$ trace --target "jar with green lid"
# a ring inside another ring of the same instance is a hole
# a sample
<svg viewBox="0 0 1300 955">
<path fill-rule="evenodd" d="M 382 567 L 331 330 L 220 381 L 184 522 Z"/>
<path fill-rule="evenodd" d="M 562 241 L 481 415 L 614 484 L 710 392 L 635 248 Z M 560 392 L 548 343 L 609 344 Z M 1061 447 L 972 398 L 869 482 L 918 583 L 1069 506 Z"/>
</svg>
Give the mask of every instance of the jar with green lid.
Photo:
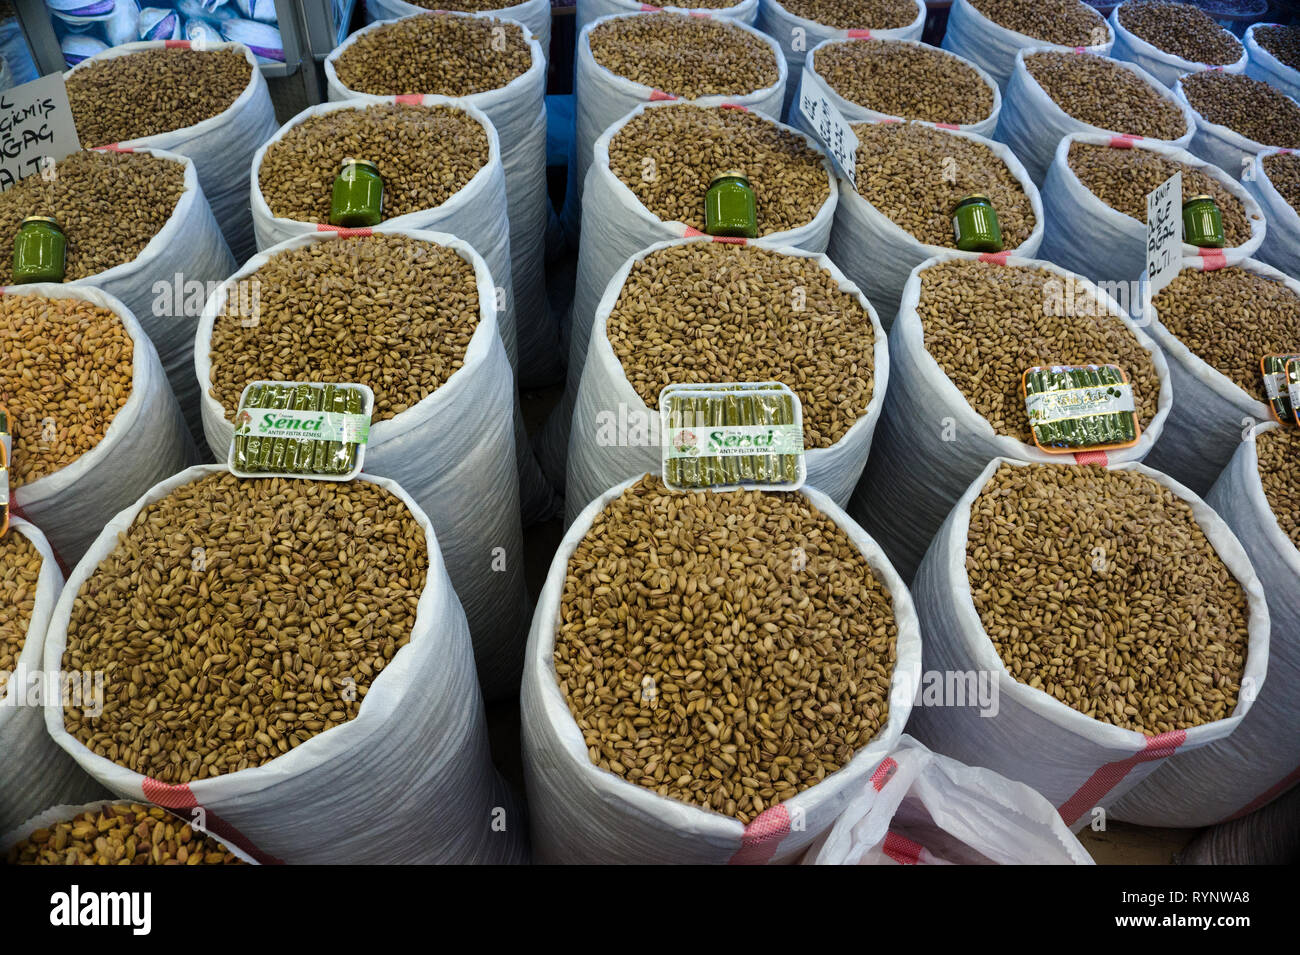
<svg viewBox="0 0 1300 955">
<path fill-rule="evenodd" d="M 383 180 L 378 168 L 373 162 L 350 158 L 344 160 L 340 171 L 334 183 L 331 200 L 330 224 L 347 228 L 374 227 L 382 221 L 383 195 Z"/>
<path fill-rule="evenodd" d="M 13 284 L 23 284 L 41 282 L 59 283 L 64 281 L 66 269 L 66 236 L 56 220 L 46 216 L 29 216 L 22 221 L 14 242 L 13 265 Z"/>
<path fill-rule="evenodd" d="M 1210 195 L 1196 195 L 1184 202 L 1182 208 L 1184 241 L 1195 246 L 1205 248 L 1222 248 L 1225 244 L 1225 236 L 1220 208 Z"/>
<path fill-rule="evenodd" d="M 755 195 L 748 179 L 743 173 L 732 170 L 713 177 L 706 194 L 705 209 L 706 233 L 717 236 L 758 238 Z"/>
<path fill-rule="evenodd" d="M 962 251 L 985 253 L 999 252 L 1003 250 L 1003 240 L 996 212 L 989 197 L 981 194 L 972 194 L 960 199 L 953 209 L 953 225 L 956 248 Z"/>
</svg>

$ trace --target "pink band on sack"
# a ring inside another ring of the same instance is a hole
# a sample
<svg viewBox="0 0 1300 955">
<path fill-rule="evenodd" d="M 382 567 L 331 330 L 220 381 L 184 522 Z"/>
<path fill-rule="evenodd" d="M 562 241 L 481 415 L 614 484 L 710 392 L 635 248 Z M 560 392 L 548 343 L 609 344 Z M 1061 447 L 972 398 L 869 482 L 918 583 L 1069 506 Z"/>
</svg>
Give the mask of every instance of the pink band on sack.
<svg viewBox="0 0 1300 955">
<path fill-rule="evenodd" d="M 720 108 L 727 109 L 731 109 L 748 112 L 748 107 L 742 104 L 728 103 L 723 103 Z"/>
<path fill-rule="evenodd" d="M 1146 736 L 1146 745 L 1142 751 L 1122 760 L 1105 764 L 1098 769 L 1058 810 L 1064 822 L 1071 826 L 1085 813 L 1097 805 L 1100 800 L 1125 778 L 1129 772 L 1141 763 L 1165 758 L 1173 754 L 1177 748 L 1186 741 L 1186 730 L 1177 730 L 1154 736 Z"/>
<path fill-rule="evenodd" d="M 729 865 L 764 865 L 772 859 L 780 842 L 791 831 L 789 814 L 783 804 L 779 804 L 764 811 L 744 828 L 741 847 L 729 860 Z"/>
<path fill-rule="evenodd" d="M 698 18 L 710 19 L 712 18 L 710 14 L 702 11 L 694 10 L 688 10 L 688 15 Z"/>
<path fill-rule="evenodd" d="M 1072 51 L 1076 54 L 1082 54 L 1086 52 L 1086 48 L 1082 46 L 1075 46 Z"/>
<path fill-rule="evenodd" d="M 924 847 L 912 840 L 890 830 L 886 835 L 882 845 L 882 851 L 890 858 L 903 865 L 915 865 L 919 863 Z"/>
<path fill-rule="evenodd" d="M 1224 251 L 1220 249 L 1198 248 L 1198 255 L 1202 258 L 1203 266 L 1203 271 L 1213 271 L 1226 267 L 1227 263 Z"/>
<path fill-rule="evenodd" d="M 885 785 L 893 776 L 897 770 L 898 766 L 895 760 L 887 757 L 880 764 L 870 778 L 870 782 L 874 789 L 881 791 Z"/>
<path fill-rule="evenodd" d="M 170 49 L 189 49 L 191 46 L 191 41 L 187 40 L 181 40 L 169 39 L 164 41 L 165 48 Z"/>
<path fill-rule="evenodd" d="M 959 124 L 945 123 L 934 123 L 935 127 L 938 128 L 948 130 L 959 130 L 960 128 Z"/>
<path fill-rule="evenodd" d="M 1076 464 L 1083 465 L 1091 465 L 1106 466 L 1108 463 L 1108 457 L 1104 451 L 1090 451 L 1086 452 L 1077 453 L 1073 456 Z"/>
<path fill-rule="evenodd" d="M 657 12 L 662 8 L 644 3 L 639 5 L 639 12 Z"/>
<path fill-rule="evenodd" d="M 145 776 L 142 785 L 143 795 L 149 801 L 164 808 L 185 810 L 201 807 L 187 784 L 176 785 L 167 784 Z M 205 809 L 205 829 L 242 850 L 263 865 L 283 864 L 282 860 L 261 851 L 237 830 L 212 812 Z"/>
<path fill-rule="evenodd" d="M 1135 143 L 1141 140 L 1144 137 L 1128 134 L 1122 134 L 1111 137 L 1109 144 L 1110 148 L 1119 148 L 1128 149 L 1133 148 Z"/>
<path fill-rule="evenodd" d="M 1300 768 L 1297 769 L 1238 811 L 1223 821 L 1232 821 L 1249 814 L 1265 805 L 1300 781 Z"/>
<path fill-rule="evenodd" d="M 684 231 L 683 236 L 688 238 L 693 237 L 706 237 L 715 242 L 726 244 L 745 245 L 749 240 L 744 237 L 713 236 L 688 225 Z"/>
<path fill-rule="evenodd" d="M 111 143 L 94 148 L 94 151 L 105 151 L 127 153 L 134 152 L 134 149 L 130 147 L 124 147 L 117 143 Z"/>
<path fill-rule="evenodd" d="M 1211 65 L 1206 67 L 1207 71 L 1221 71 L 1225 68 L 1221 65 Z"/>
<path fill-rule="evenodd" d="M 993 253 L 981 253 L 979 256 L 979 261 L 1003 266 L 1007 265 L 1010 252 L 1004 251 Z"/>
<path fill-rule="evenodd" d="M 316 231 L 321 233 L 332 232 L 337 233 L 339 238 L 344 238 L 365 237 L 373 235 L 373 229 L 369 227 L 357 228 L 349 228 L 339 227 L 319 222 L 316 226 Z"/>
<path fill-rule="evenodd" d="M 648 100 L 652 102 L 659 101 L 668 101 L 677 99 L 676 95 L 668 94 L 657 89 L 653 89 Z"/>
<path fill-rule="evenodd" d="M 421 105 L 423 102 L 423 94 L 399 94 L 394 97 L 394 102 L 398 104 L 407 105 Z"/>
<path fill-rule="evenodd" d="M 871 30 L 861 29 L 851 29 L 846 32 L 846 37 L 852 39 L 872 39 Z"/>
</svg>

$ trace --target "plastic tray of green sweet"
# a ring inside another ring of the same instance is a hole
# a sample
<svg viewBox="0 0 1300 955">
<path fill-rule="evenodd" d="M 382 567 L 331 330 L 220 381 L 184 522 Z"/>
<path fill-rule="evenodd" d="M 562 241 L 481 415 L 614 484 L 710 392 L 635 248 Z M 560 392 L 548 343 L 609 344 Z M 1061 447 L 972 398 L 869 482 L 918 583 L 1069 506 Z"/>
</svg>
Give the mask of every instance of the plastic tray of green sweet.
<svg viewBox="0 0 1300 955">
<path fill-rule="evenodd" d="M 256 381 L 248 383 L 241 396 L 227 463 L 233 473 L 241 477 L 279 477 L 339 481 L 349 481 L 362 471 L 374 400 L 373 390 L 364 384 L 287 381 Z"/>
</svg>

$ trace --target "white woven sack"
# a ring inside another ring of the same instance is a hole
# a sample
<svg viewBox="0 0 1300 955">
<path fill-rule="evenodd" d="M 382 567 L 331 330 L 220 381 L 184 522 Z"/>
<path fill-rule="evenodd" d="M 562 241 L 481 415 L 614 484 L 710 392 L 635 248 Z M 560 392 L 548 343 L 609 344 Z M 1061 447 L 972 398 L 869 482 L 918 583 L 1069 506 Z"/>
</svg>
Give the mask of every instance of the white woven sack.
<svg viewBox="0 0 1300 955">
<path fill-rule="evenodd" d="M 1166 86 L 1173 87 L 1180 76 L 1188 73 L 1209 70 L 1215 66 L 1188 60 L 1166 52 L 1145 41 L 1124 27 L 1118 18 L 1122 3 L 1113 8 L 1108 20 L 1115 36 L 1112 56 L 1117 59 L 1136 64 L 1154 76 Z M 1247 66 L 1247 52 L 1243 49 L 1241 57 L 1233 63 L 1216 67 L 1228 72 L 1243 73 Z"/>
<path fill-rule="evenodd" d="M 795 14 L 788 10 L 777 0 L 760 0 L 757 25 L 759 30 L 776 40 L 780 45 L 788 66 L 790 77 L 785 94 L 782 114 L 792 125 L 796 125 L 792 107 L 807 54 L 826 42 L 852 38 L 892 39 L 919 42 L 925 24 L 926 6 L 923 0 L 913 0 L 917 14 L 907 26 L 891 29 L 847 29 L 832 27 Z"/>
<path fill-rule="evenodd" d="M 1300 100 L 1300 71 L 1283 63 L 1259 44 L 1255 37 L 1255 33 L 1258 28 L 1276 26 L 1275 24 L 1256 23 L 1252 25 L 1246 30 L 1243 42 L 1246 49 L 1247 61 L 1245 72 L 1250 77 L 1267 83 L 1291 98 Z"/>
<path fill-rule="evenodd" d="M 966 765 L 930 750 L 905 733 L 892 753 L 850 803 L 833 827 L 813 844 L 800 861 L 806 865 L 938 865 L 961 864 L 1046 865 L 1092 865 L 1092 858 L 1064 824 L 1057 810 L 1033 789 L 986 769 Z"/>
<path fill-rule="evenodd" d="M 131 394 L 94 447 L 62 468 L 12 490 L 12 501 L 26 518 L 41 528 L 54 550 L 69 567 L 76 563 L 111 516 L 131 503 L 156 482 L 196 461 L 196 450 L 154 348 L 137 321 L 121 301 L 98 289 L 79 285 L 38 283 L 4 288 L 5 297 L 23 295 L 83 300 L 116 313 L 133 343 Z"/>
<path fill-rule="evenodd" d="M 1175 94 L 1181 103 L 1187 104 L 1196 120 L 1196 132 L 1188 148 L 1196 155 L 1218 166 L 1231 176 L 1239 178 L 1249 169 L 1258 153 L 1269 148 L 1272 144 L 1259 143 L 1225 126 L 1209 122 L 1191 107 L 1180 80 L 1174 86 Z"/>
<path fill-rule="evenodd" d="M 538 602 L 529 638 L 522 693 L 523 756 L 534 850 L 539 863 L 757 863 L 794 861 L 819 834 L 828 829 L 900 739 L 921 674 L 921 636 L 909 593 L 878 546 L 825 495 L 807 485 L 800 492 L 852 539 L 890 594 L 898 631 L 887 724 L 842 769 L 788 800 L 765 810 L 746 827 L 739 820 L 658 794 L 592 765 L 583 736 L 558 685 L 553 660 L 555 633 L 569 559 L 603 506 L 639 479 L 639 475 L 608 490 L 582 511 L 559 545 Z M 802 820 L 802 829 L 791 826 L 791 818 Z"/>
<path fill-rule="evenodd" d="M 1283 198 L 1269 178 L 1264 165 L 1265 157 L 1279 153 L 1292 153 L 1296 150 L 1276 148 L 1262 151 L 1253 160 L 1249 175 L 1242 177 L 1246 187 L 1262 208 L 1268 225 L 1264 241 L 1255 254 L 1255 258 L 1300 279 L 1300 213 Z"/>
<path fill-rule="evenodd" d="M 119 146 L 163 150 L 191 158 L 198 172 L 198 178 L 230 250 L 240 263 L 253 252 L 254 244 L 246 174 L 253 152 L 273 134 L 278 125 L 267 85 L 253 53 L 242 44 L 232 42 L 204 43 L 201 48 L 207 50 L 229 49 L 240 52 L 252 68 L 248 85 L 228 108 L 219 114 L 188 127 L 122 142 Z M 142 51 L 192 45 L 187 39 L 134 42 L 113 46 L 81 62 L 64 76 L 105 60 Z"/>
<path fill-rule="evenodd" d="M 1100 282 L 1136 282 L 1146 265 L 1147 224 L 1112 208 L 1085 187 L 1068 163 L 1068 152 L 1073 143 L 1144 150 L 1202 170 L 1243 203 L 1252 235 L 1241 245 L 1220 249 L 1202 249 L 1184 242 L 1181 255 L 1234 264 L 1254 254 L 1267 239 L 1264 211 L 1242 184 L 1215 166 L 1182 149 L 1156 141 L 1113 136 L 1105 133 L 1074 133 L 1061 140 L 1041 190 L 1047 226 L 1040 252 L 1044 258 Z"/>
<path fill-rule="evenodd" d="M 6 832 L 0 831 L 0 858 L 4 858 L 11 848 L 30 837 L 36 830 L 51 828 L 91 811 L 100 811 L 112 806 L 122 804 L 122 800 L 103 799 L 77 805 L 62 804 L 56 805 L 44 804 L 41 811 L 29 817 Z M 246 864 L 255 865 L 261 864 L 239 846 L 228 842 L 210 829 L 202 832 L 206 838 L 214 841 Z M 196 820 L 187 814 L 176 814 L 177 826 L 190 823 L 192 827 Z M 71 761 L 70 757 L 55 747 L 61 756 Z"/>
<path fill-rule="evenodd" d="M 1153 304 L 1145 304 L 1148 297 L 1144 271 L 1139 290 L 1140 322 L 1165 353 L 1176 399 L 1159 440 L 1146 460 L 1147 464 L 1170 475 L 1199 494 L 1206 494 L 1255 423 L 1273 420 L 1268 406 L 1201 359 L 1164 327 Z M 1288 288 L 1300 296 L 1300 283 L 1256 260 L 1246 258 L 1235 266 L 1285 283 Z M 1182 269 L 1213 270 L 1222 266 L 1199 258 L 1183 260 Z"/>
<path fill-rule="evenodd" d="M 967 0 L 953 0 L 946 29 L 941 47 L 982 67 L 1005 89 L 1015 68 L 1018 51 L 1028 48 L 1044 48 L 1062 52 L 1074 47 L 1054 45 L 1001 26 L 983 15 Z M 1086 52 L 1110 56 L 1114 36 L 1108 25 L 1099 23 L 1098 29 L 1106 28 L 1106 38 L 1103 42 L 1083 48 Z"/>
<path fill-rule="evenodd" d="M 524 0 L 509 6 L 479 11 L 467 11 L 479 16 L 510 19 L 521 23 L 538 42 L 545 57 L 549 55 L 551 32 L 551 6 L 549 0 Z M 430 8 L 399 0 L 365 0 L 365 15 L 367 23 L 395 19 L 428 13 Z"/>
<path fill-rule="evenodd" d="M 1262 432 L 1280 427 L 1275 421 L 1258 426 L 1240 446 L 1206 498 L 1242 543 L 1260 580 L 1267 602 L 1271 624 L 1267 680 L 1238 729 L 1229 737 L 1184 755 L 1176 755 L 1115 806 L 1115 818 L 1145 825 L 1191 827 L 1210 825 L 1259 808 L 1300 780 L 1300 630 L 1300 550 L 1283 531 L 1264 493 L 1259 474 L 1255 437 Z"/>
<path fill-rule="evenodd" d="M 925 706 L 913 710 L 909 732 L 932 749 L 969 764 L 980 765 L 1034 788 L 1059 810 L 1065 824 L 1075 831 L 1092 822 L 1095 808 L 1108 809 L 1160 766 L 1160 760 L 1222 740 L 1234 732 L 1253 705 L 1249 694 L 1242 693 L 1230 717 L 1191 728 L 1150 736 L 1088 717 L 1044 691 L 1019 682 L 1010 675 L 985 630 L 973 601 L 967 570 L 967 538 L 972 504 L 1001 464 L 1028 465 L 999 456 L 989 463 L 957 502 L 927 552 L 911 589 L 925 635 L 925 672 L 987 673 L 997 680 L 996 712 L 989 716 L 970 706 Z M 1111 470 L 1133 470 L 1154 479 L 1190 505 L 1195 520 L 1225 565 L 1244 589 L 1248 604 L 1248 651 L 1242 685 L 1262 688 L 1268 666 L 1269 624 L 1263 589 L 1241 544 L 1221 518 L 1206 503 L 1171 478 L 1136 462 L 1113 466 Z"/>
<path fill-rule="evenodd" d="M 1123 131 L 1104 130 L 1073 118 L 1053 100 L 1026 68 L 1024 56 L 1049 51 L 1048 46 L 1023 50 L 1017 54 L 1016 65 L 1008 85 L 994 139 L 1010 146 L 1024 163 L 1035 183 L 1041 186 L 1062 138 L 1074 133 L 1103 133 L 1119 136 Z M 1186 150 L 1193 141 L 1198 118 L 1183 100 L 1177 98 L 1151 75 L 1132 63 L 1114 61 L 1150 85 L 1163 99 L 1179 107 L 1186 125 L 1184 134 L 1168 144 Z"/>
<path fill-rule="evenodd" d="M 917 307 L 921 290 L 921 273 L 933 264 L 958 258 L 950 253 L 927 260 L 913 270 L 905 288 L 897 322 L 890 331 L 890 386 L 866 468 L 849 504 L 849 513 L 879 542 L 905 580 L 911 580 L 933 536 L 954 505 L 991 458 L 1000 456 L 1039 463 L 1059 462 L 1063 456 L 1047 454 L 1031 444 L 995 432 L 991 424 L 975 410 L 927 350 Z M 1109 462 L 1141 461 L 1151 450 L 1166 425 L 1175 393 L 1163 354 L 1111 296 L 1091 282 L 1049 262 L 1012 257 L 1005 263 L 1045 269 L 1062 277 L 1064 283 L 1076 282 L 1079 297 L 1090 291 L 1099 304 L 1131 330 L 1150 354 L 1161 384 L 1156 414 L 1133 447 L 1108 453 Z"/>
<path fill-rule="evenodd" d="M 46 730 L 85 770 L 120 798 L 144 799 L 171 809 L 204 808 L 208 825 L 261 862 L 382 864 L 504 862 L 522 859 L 524 826 L 490 760 L 482 699 L 475 679 L 474 658 L 463 611 L 450 581 L 434 529 L 420 506 L 393 480 L 362 474 L 356 479 L 377 485 L 401 499 L 424 531 L 428 546 L 428 572 L 410 639 L 374 679 L 355 719 L 323 732 L 264 765 L 174 786 L 145 777 L 94 753 L 65 730 L 62 702 L 46 704 Z M 112 520 L 71 575 L 53 614 L 46 640 L 45 666 L 57 669 L 63 659 L 71 611 L 79 590 L 143 508 L 185 484 L 226 470 L 224 465 L 203 465 L 181 472 L 159 484 Z M 493 809 L 507 809 L 505 831 L 492 832 Z"/>
<path fill-rule="evenodd" d="M 696 234 L 695 230 L 680 221 L 666 222 L 653 215 L 626 185 L 609 168 L 609 143 L 627 122 L 644 111 L 664 104 L 642 104 L 605 130 L 596 143 L 583 202 L 584 233 L 579 249 L 574 298 L 567 327 L 568 370 L 565 394 L 548 420 L 538 451 L 542 469 L 556 487 L 562 486 L 565 479 L 568 437 L 570 424 L 596 309 L 611 279 L 630 256 L 654 243 Z M 822 159 L 829 185 L 828 198 L 811 221 L 794 229 L 765 236 L 768 243 L 820 252 L 827 250 L 838 192 L 829 159 Z M 781 127 L 799 134 L 811 148 L 824 155 L 824 151 L 813 138 L 788 127 Z"/>
<path fill-rule="evenodd" d="M 480 301 L 480 317 L 461 366 L 441 387 L 402 413 L 371 425 L 364 466 L 366 473 L 381 475 L 400 483 L 431 520 L 470 627 L 483 693 L 490 699 L 513 693 L 521 666 L 527 616 L 514 444 L 512 380 L 496 329 L 491 277 L 482 259 L 465 241 L 444 233 L 396 229 L 383 224 L 374 231 L 402 235 L 452 248 L 475 267 Z M 324 232 L 288 240 L 254 257 L 209 299 L 200 322 L 195 349 L 196 370 L 203 381 L 211 381 L 210 343 L 214 324 L 232 284 L 266 264 L 273 254 L 322 241 L 350 241 Z M 208 391 L 203 395 L 203 421 L 209 447 L 218 461 L 224 461 L 234 433 L 226 411 Z M 493 570 L 498 556 L 504 560 L 505 570 Z"/>
<path fill-rule="evenodd" d="M 499 326 L 512 368 L 518 364 L 514 291 L 511 287 L 509 230 L 499 136 L 486 114 L 473 105 L 444 97 L 392 97 L 366 97 L 334 101 L 305 109 L 282 126 L 253 156 L 250 177 L 251 200 L 258 251 L 263 251 L 292 237 L 324 231 L 341 231 L 327 223 L 312 223 L 274 216 L 260 188 L 260 168 L 268 149 L 310 118 L 342 110 L 362 110 L 380 100 L 391 103 L 415 101 L 424 105 L 444 105 L 464 111 L 486 132 L 489 145 L 488 160 L 460 190 L 438 206 L 383 220 L 391 229 L 439 231 L 464 239 L 482 256 L 501 291 L 497 296 Z"/>
<path fill-rule="evenodd" d="M 815 132 L 797 104 L 805 85 L 814 94 L 825 98 L 835 106 L 846 120 L 852 123 L 864 122 L 903 121 L 903 117 L 878 112 L 851 101 L 840 95 L 828 84 L 823 76 L 805 66 L 797 71 L 792 64 L 789 84 L 794 101 L 788 112 L 788 124 L 811 134 Z M 987 138 L 993 136 L 1001 108 L 1002 96 L 996 81 L 982 68 L 953 54 L 946 54 L 975 71 L 989 88 L 994 99 L 990 114 L 979 122 L 966 124 L 932 123 L 925 124 L 976 134 Z M 817 52 L 835 44 L 855 42 L 851 39 L 829 39 L 822 42 L 808 54 L 808 61 L 815 66 Z M 932 52 L 935 48 L 916 40 L 892 40 L 890 45 L 903 45 L 919 47 Z"/>
<path fill-rule="evenodd" d="M 729 6 L 701 8 L 693 7 L 688 0 L 680 4 L 669 3 L 657 6 L 643 3 L 638 0 L 576 0 L 575 13 L 575 36 L 580 36 L 587 25 L 602 17 L 627 13 L 667 11 L 688 13 L 692 15 L 723 19 L 751 26 L 755 24 L 759 15 L 759 0 L 739 0 Z"/>
<path fill-rule="evenodd" d="M 829 245 L 829 255 L 863 291 L 876 308 L 887 332 L 893 325 L 907 281 L 916 266 L 935 256 L 946 255 L 975 259 L 980 255 L 923 243 L 877 209 L 845 179 L 840 179 L 840 195 Z M 1038 188 L 1014 152 L 1007 145 L 971 133 L 950 131 L 952 135 L 982 143 L 1001 159 L 1029 198 L 1035 221 L 1031 234 L 1016 248 L 1006 251 L 1030 259 L 1038 254 L 1045 230 L 1045 215 Z"/>
<path fill-rule="evenodd" d="M 607 323 L 632 267 L 651 253 L 674 246 L 713 240 L 704 237 L 658 242 L 629 259 L 610 282 L 599 306 L 577 397 L 569 445 L 566 490 L 566 523 L 571 523 L 588 502 L 627 478 L 661 470 L 661 445 L 654 439 L 642 444 L 607 445 L 601 435 L 604 418 L 636 415 L 658 422 L 659 407 L 647 405 L 630 383 L 607 335 Z M 807 485 L 818 488 L 843 508 L 851 495 L 867 459 L 888 384 L 888 342 L 877 315 L 865 297 L 825 255 L 759 240 L 754 244 L 785 255 L 811 259 L 829 272 L 840 290 L 855 297 L 869 314 L 874 336 L 873 363 L 873 392 L 865 412 L 833 446 L 806 451 Z"/>
<path fill-rule="evenodd" d="M 511 280 L 513 285 L 519 360 L 519 380 L 525 388 L 534 382 L 555 380 L 563 361 L 557 321 L 550 315 L 545 288 L 544 259 L 549 206 L 546 176 L 546 114 L 545 110 L 546 62 L 542 48 L 536 39 L 529 39 L 531 62 L 527 71 L 503 87 L 463 97 L 420 96 L 420 102 L 451 103 L 479 108 L 490 119 L 498 134 L 505 181 L 510 238 Z M 334 62 L 359 37 L 393 20 L 376 22 L 351 35 L 327 57 L 324 64 L 329 100 L 360 99 L 377 102 L 392 99 L 349 90 L 338 78 Z"/>
<path fill-rule="evenodd" d="M 192 352 L 193 335 L 198 319 L 198 303 L 214 283 L 224 280 L 236 266 L 205 198 L 193 161 L 183 156 L 158 149 L 129 147 L 122 151 L 142 152 L 184 164 L 184 189 L 169 219 L 133 260 L 66 285 L 99 289 L 119 300 L 135 316 L 153 344 L 193 437 L 201 438 L 197 381 L 193 377 Z M 202 289 L 202 294 L 194 295 L 190 289 Z"/>
<path fill-rule="evenodd" d="M 589 23 L 578 38 L 575 53 L 576 133 L 574 144 L 574 171 L 569 180 L 578 186 L 573 198 L 580 203 L 588 170 L 593 162 L 593 146 L 606 130 L 639 105 L 652 102 L 679 100 L 680 98 L 618 75 L 595 61 L 590 48 L 590 31 L 604 23 L 632 14 L 620 14 L 616 17 L 602 17 Z M 778 80 L 772 85 L 746 94 L 734 96 L 722 95 L 700 97 L 691 101 L 704 106 L 737 104 L 776 120 L 780 119 L 789 75 L 784 58 L 776 41 L 744 23 L 732 22 L 733 26 L 759 39 L 771 49 L 778 68 Z"/>
<path fill-rule="evenodd" d="M 16 516 L 11 516 L 8 533 L 26 536 L 43 558 L 37 581 L 33 611 L 16 665 L 0 693 L 0 753 L 4 753 L 4 772 L 0 776 L 0 832 L 7 831 L 51 804 L 95 798 L 104 791 L 54 743 L 45 729 L 41 702 L 44 636 L 64 581 L 53 552 L 42 533 L 33 525 Z M 0 860 L 8 846 L 0 841 Z"/>
</svg>

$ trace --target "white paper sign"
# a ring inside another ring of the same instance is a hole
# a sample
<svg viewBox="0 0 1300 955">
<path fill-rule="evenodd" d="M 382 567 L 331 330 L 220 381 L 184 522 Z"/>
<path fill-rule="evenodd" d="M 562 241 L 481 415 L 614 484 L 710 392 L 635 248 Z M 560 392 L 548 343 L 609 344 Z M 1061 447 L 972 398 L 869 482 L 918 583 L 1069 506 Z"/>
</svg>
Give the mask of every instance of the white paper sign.
<svg viewBox="0 0 1300 955">
<path fill-rule="evenodd" d="M 1153 298 L 1173 280 L 1180 270 L 1183 235 L 1181 210 L 1182 180 L 1181 172 L 1177 172 L 1147 195 L 1147 232 L 1146 269 L 1148 276 L 1148 295 Z"/>
<path fill-rule="evenodd" d="M 62 74 L 55 73 L 0 92 L 0 191 L 6 190 L 22 179 L 32 175 L 52 175 L 54 162 L 81 149 Z"/>
<path fill-rule="evenodd" d="M 850 125 L 839 111 L 818 88 L 819 84 L 810 80 L 810 71 L 806 64 L 801 84 L 799 108 L 827 150 L 838 169 L 856 187 L 856 154 L 859 142 Z"/>
</svg>

